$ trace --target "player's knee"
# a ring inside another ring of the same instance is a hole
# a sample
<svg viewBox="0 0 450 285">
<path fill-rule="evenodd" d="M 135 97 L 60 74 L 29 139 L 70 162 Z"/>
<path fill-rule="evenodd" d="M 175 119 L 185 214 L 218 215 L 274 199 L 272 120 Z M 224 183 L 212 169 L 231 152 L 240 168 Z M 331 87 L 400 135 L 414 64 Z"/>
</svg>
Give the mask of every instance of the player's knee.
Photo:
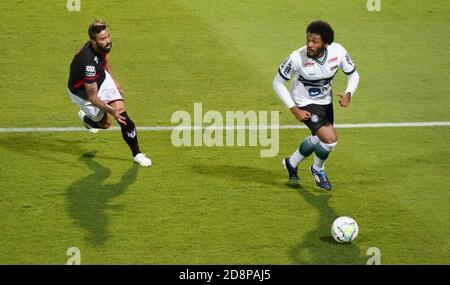
<svg viewBox="0 0 450 285">
<path fill-rule="evenodd" d="M 322 138 L 321 140 L 323 143 L 330 144 L 336 144 L 337 142 L 337 137 L 335 136 L 329 136 L 331 137 Z"/>
<path fill-rule="evenodd" d="M 126 111 L 124 107 L 119 107 L 118 109 L 118 113 L 121 114 L 125 113 Z"/>
</svg>

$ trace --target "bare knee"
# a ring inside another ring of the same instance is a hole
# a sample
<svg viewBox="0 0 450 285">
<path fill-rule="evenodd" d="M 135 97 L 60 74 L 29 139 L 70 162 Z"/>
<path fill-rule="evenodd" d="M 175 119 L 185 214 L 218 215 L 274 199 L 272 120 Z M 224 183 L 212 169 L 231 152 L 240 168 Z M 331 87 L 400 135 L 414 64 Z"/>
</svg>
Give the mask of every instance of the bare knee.
<svg viewBox="0 0 450 285">
<path fill-rule="evenodd" d="M 332 144 L 337 142 L 338 139 L 337 136 L 336 132 L 323 132 L 319 134 L 316 134 L 319 138 L 321 142 L 328 144 Z"/>
<path fill-rule="evenodd" d="M 109 105 L 115 109 L 117 109 L 119 114 L 124 113 L 122 112 L 126 112 L 124 104 L 124 102 L 120 100 L 119 101 L 115 101 L 109 104 Z"/>
<path fill-rule="evenodd" d="M 321 140 L 323 143 L 332 144 L 336 143 L 338 139 L 337 136 L 328 136 L 321 139 Z"/>
<path fill-rule="evenodd" d="M 323 126 L 316 132 L 316 134 L 323 143 L 330 144 L 336 143 L 337 141 L 338 140 L 336 131 L 332 124 L 327 124 Z"/>
</svg>

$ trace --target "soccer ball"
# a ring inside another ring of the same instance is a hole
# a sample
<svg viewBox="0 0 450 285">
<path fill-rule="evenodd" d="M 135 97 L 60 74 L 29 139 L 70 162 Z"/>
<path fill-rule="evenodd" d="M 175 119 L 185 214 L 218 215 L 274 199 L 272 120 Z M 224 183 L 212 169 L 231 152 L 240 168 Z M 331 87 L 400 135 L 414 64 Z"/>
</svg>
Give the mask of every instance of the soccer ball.
<svg viewBox="0 0 450 285">
<path fill-rule="evenodd" d="M 349 243 L 355 239 L 357 237 L 358 233 L 358 226 L 355 220 L 349 217 L 343 216 L 342 216 L 338 218 L 332 223 L 331 229 L 331 233 L 335 241 L 339 243 Z"/>
</svg>

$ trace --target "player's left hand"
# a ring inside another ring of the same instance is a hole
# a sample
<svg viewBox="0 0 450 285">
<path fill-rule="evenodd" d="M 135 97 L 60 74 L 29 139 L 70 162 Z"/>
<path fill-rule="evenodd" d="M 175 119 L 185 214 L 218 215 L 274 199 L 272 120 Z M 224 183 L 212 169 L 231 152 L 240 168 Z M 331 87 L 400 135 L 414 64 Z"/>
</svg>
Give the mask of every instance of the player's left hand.
<svg viewBox="0 0 450 285">
<path fill-rule="evenodd" d="M 351 94 L 352 93 L 348 92 L 344 94 L 343 93 L 337 94 L 341 99 L 340 98 L 339 103 L 342 107 L 346 107 L 350 104 L 351 98 Z"/>
</svg>

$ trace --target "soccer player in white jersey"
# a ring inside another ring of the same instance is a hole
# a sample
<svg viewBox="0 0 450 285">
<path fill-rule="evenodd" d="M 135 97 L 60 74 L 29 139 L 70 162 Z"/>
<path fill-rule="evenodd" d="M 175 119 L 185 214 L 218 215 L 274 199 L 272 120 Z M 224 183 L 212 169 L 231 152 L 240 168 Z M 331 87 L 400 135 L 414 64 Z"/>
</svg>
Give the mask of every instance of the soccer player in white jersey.
<svg viewBox="0 0 450 285">
<path fill-rule="evenodd" d="M 307 26 L 306 33 L 306 46 L 294 51 L 280 66 L 277 74 L 273 81 L 273 88 L 281 100 L 297 119 L 305 124 L 311 131 L 311 135 L 305 138 L 291 156 L 284 159 L 283 164 L 287 170 L 290 183 L 298 183 L 299 177 L 296 169 L 300 163 L 314 152 L 315 154 L 314 161 L 310 169 L 318 187 L 329 192 L 333 188 L 326 174 L 324 165 L 330 153 L 336 146 L 338 139 L 333 123 L 334 119 L 332 100 L 332 81 L 340 68 L 347 76 L 348 80 L 346 89 L 344 93 L 337 94 L 340 98 L 339 102 L 342 107 L 348 107 L 359 82 L 359 76 L 347 51 L 339 44 L 334 42 L 334 32 L 331 26 L 323 21 L 314 21 Z M 289 92 L 284 83 L 293 80 Z"/>
</svg>

